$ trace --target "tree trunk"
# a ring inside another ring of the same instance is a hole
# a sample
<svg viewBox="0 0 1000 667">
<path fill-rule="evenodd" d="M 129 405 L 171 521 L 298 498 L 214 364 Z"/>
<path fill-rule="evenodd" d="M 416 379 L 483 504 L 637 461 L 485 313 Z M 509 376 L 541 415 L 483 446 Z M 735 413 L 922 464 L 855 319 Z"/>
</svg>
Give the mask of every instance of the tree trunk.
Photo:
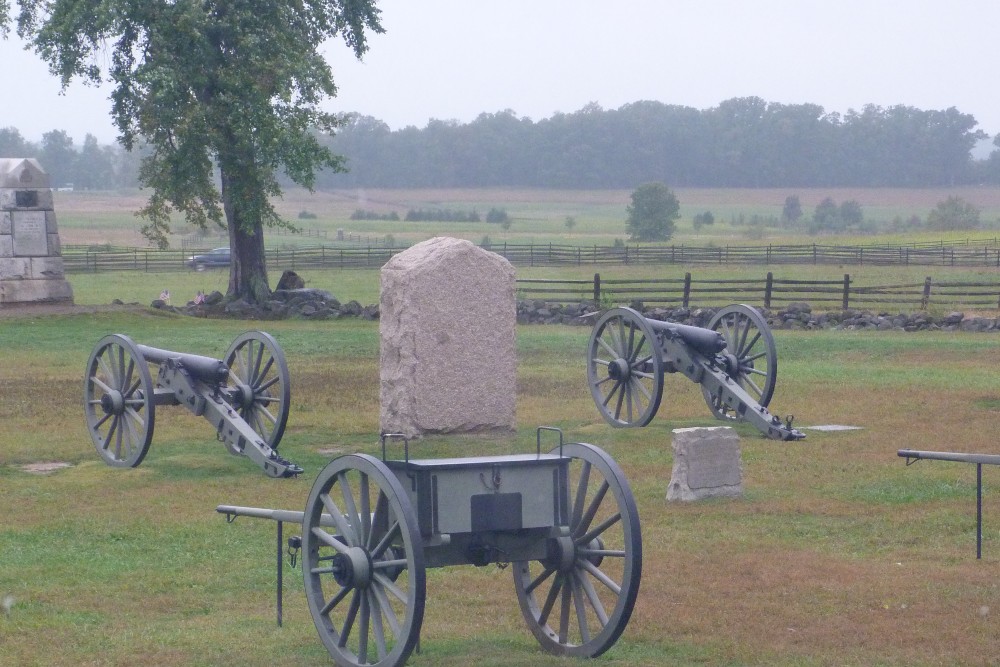
<svg viewBox="0 0 1000 667">
<path fill-rule="evenodd" d="M 263 237 L 263 227 L 260 219 L 250 220 L 240 212 L 240 208 L 232 196 L 231 178 L 224 169 L 221 174 L 221 190 L 224 212 L 226 216 L 231 253 L 230 276 L 227 297 L 231 299 L 241 298 L 250 303 L 259 304 L 265 302 L 271 294 L 267 273 Z"/>
</svg>

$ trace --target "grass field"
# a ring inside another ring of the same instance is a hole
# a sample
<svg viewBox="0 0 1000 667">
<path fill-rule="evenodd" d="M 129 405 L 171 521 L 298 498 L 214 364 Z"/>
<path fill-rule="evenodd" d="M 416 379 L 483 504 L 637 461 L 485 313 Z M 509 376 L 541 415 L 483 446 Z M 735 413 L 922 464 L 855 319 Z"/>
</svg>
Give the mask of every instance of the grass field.
<svg viewBox="0 0 1000 667">
<path fill-rule="evenodd" d="M 279 213 L 311 235 L 293 236 L 267 232 L 265 242 L 270 245 L 334 243 L 338 229 L 361 238 L 363 243 L 381 244 L 389 234 L 399 244 L 411 244 L 442 233 L 479 242 L 487 235 L 493 243 L 565 243 L 577 245 L 608 245 L 627 238 L 625 222 L 630 190 L 609 190 L 456 189 L 452 190 L 393 190 L 339 191 L 310 194 L 301 190 L 291 190 L 274 203 Z M 967 187 L 920 189 L 675 189 L 682 207 L 674 242 L 697 245 L 718 244 L 744 245 L 765 242 L 794 243 L 843 243 L 900 242 L 976 236 L 996 237 L 1000 229 L 1000 189 Z M 895 219 L 925 218 L 935 205 L 951 196 L 958 196 L 980 208 L 983 228 L 980 232 L 883 234 L 879 236 L 809 236 L 806 232 L 729 223 L 736 218 L 780 218 L 786 196 L 797 194 L 807 217 L 821 200 L 829 196 L 838 203 L 853 199 L 861 204 L 866 220 L 883 229 Z M 140 193 L 56 192 L 55 203 L 63 244 L 110 244 L 122 246 L 146 246 L 133 213 L 145 202 Z M 467 212 L 475 210 L 483 217 L 493 207 L 505 209 L 512 220 L 509 231 L 490 223 L 439 223 L 356 221 L 349 218 L 356 208 L 386 214 L 394 211 L 402 219 L 409 209 L 442 209 Z M 694 230 L 692 223 L 694 215 L 710 210 L 717 223 Z M 183 237 L 196 231 L 177 221 L 171 247 L 180 247 Z M 202 248 L 220 245 L 219 237 L 204 238 Z M 575 220 L 571 229 L 566 226 L 567 216 Z M 300 220 L 303 211 L 315 217 Z"/>
<path fill-rule="evenodd" d="M 139 306 L 67 315 L 0 315 L 4 354 L 0 380 L 0 602 L 0 665 L 292 666 L 331 663 L 308 614 L 300 569 L 285 568 L 284 628 L 274 626 L 274 524 L 242 518 L 230 526 L 213 510 L 219 503 L 302 510 L 314 476 L 336 453 L 378 453 L 378 324 L 359 320 L 256 322 L 206 321 L 146 309 L 164 287 L 181 303 L 199 291 L 226 290 L 227 271 L 162 274 L 115 273 L 70 275 L 77 305 L 104 305 L 117 298 Z M 908 467 L 895 454 L 901 448 L 997 453 L 996 426 L 1000 417 L 1000 349 L 995 334 L 933 333 L 775 332 L 780 370 L 772 410 L 796 416 L 795 425 L 849 424 L 862 430 L 831 433 L 812 431 L 803 443 L 768 442 L 741 425 L 745 498 L 680 505 L 664 501 L 672 463 L 671 428 L 715 424 L 696 385 L 669 375 L 659 415 L 647 429 L 614 430 L 601 420 L 586 386 L 585 351 L 589 328 L 521 325 L 518 329 L 517 435 L 427 439 L 414 445 L 414 457 L 533 452 L 537 425 L 560 426 L 568 438 L 601 446 L 621 465 L 636 495 L 643 533 L 643 577 L 635 612 L 621 640 L 594 665 L 988 665 L 1000 656 L 1000 497 L 994 492 L 1000 471 L 985 467 L 983 560 L 975 560 L 975 469 L 968 465 L 930 461 Z M 228 455 L 208 424 L 179 407 L 158 409 L 151 452 L 139 468 L 121 471 L 103 465 L 89 440 L 81 403 L 86 361 L 100 337 L 116 331 L 149 345 L 219 356 L 247 328 L 266 328 L 285 350 L 291 374 L 292 404 L 281 452 L 307 470 L 299 479 L 269 480 L 247 460 Z M 440 234 L 514 241 L 610 244 L 623 235 L 628 192 L 478 191 L 378 191 L 286 196 L 278 208 L 293 221 L 302 210 L 318 216 L 300 223 L 317 231 L 386 235 L 410 242 Z M 521 666 L 578 664 L 542 653 L 521 617 L 509 570 L 488 566 L 429 570 L 421 649 L 407 664 L 415 666 Z M 732 215 L 777 215 L 788 194 L 798 194 L 807 211 L 825 196 L 861 201 L 868 218 L 921 215 L 952 193 L 978 205 L 991 226 L 1000 216 L 1000 191 L 993 189 L 894 191 L 678 191 L 684 213 L 678 243 L 811 242 L 815 238 L 766 229 L 763 240 L 722 222 Z M 62 243 L 143 245 L 131 212 L 142 202 L 135 194 L 55 193 Z M 356 207 L 386 211 L 435 206 L 459 209 L 505 207 L 516 220 L 508 233 L 492 225 L 419 227 L 347 220 Z M 846 273 L 867 284 L 996 277 L 996 272 L 917 268 L 781 266 L 773 269 L 780 278 L 835 278 Z M 366 304 L 378 302 L 377 270 L 327 270 L 305 274 L 308 284 Z M 604 278 L 677 277 L 762 278 L 768 267 L 601 267 Z M 518 277 L 593 278 L 593 267 L 518 269 Z M 941 240 L 941 234 L 824 239 L 830 242 Z M 719 222 L 695 236 L 689 217 L 708 209 Z M 70 466 L 47 474 L 30 473 L 23 466 L 56 462 Z M 268 236 L 268 243 L 315 242 L 315 238 Z"/>
<path fill-rule="evenodd" d="M 746 498 L 679 505 L 663 500 L 671 470 L 670 429 L 713 423 L 698 389 L 682 378 L 668 377 L 660 414 L 647 429 L 614 430 L 602 422 L 586 388 L 584 350 L 589 332 L 586 328 L 525 326 L 518 329 L 518 432 L 516 437 L 437 438 L 414 444 L 414 456 L 533 451 L 536 425 L 563 427 L 569 440 L 589 441 L 607 450 L 622 466 L 636 495 L 643 531 L 643 577 L 635 613 L 621 640 L 595 665 L 897 665 L 992 664 L 1000 651 L 1000 498 L 993 491 L 999 471 L 986 468 L 984 559 L 975 560 L 975 472 L 972 466 L 929 461 L 908 468 L 894 453 L 901 448 L 996 452 L 995 426 L 1000 415 L 1000 347 L 992 334 L 776 333 L 780 372 L 773 410 L 795 414 L 797 426 L 834 423 L 862 426 L 862 431 L 813 433 L 802 443 L 767 442 L 741 426 Z M 12 596 L 9 613 L 0 614 L 0 665 L 283 665 L 330 664 L 306 608 L 300 571 L 286 568 L 285 627 L 274 624 L 274 525 L 244 518 L 229 526 L 213 509 L 219 503 L 302 509 L 313 477 L 336 451 L 378 453 L 378 324 L 357 321 L 265 323 L 288 355 L 293 399 L 282 453 L 308 470 L 297 480 L 268 480 L 247 460 L 228 455 L 204 421 L 179 408 L 159 409 L 150 454 L 136 470 L 111 469 L 100 462 L 86 433 L 81 396 L 86 359 L 100 336 L 117 331 L 150 345 L 220 356 L 239 332 L 262 323 L 192 320 L 139 308 L 114 312 L 0 318 L 5 354 L 0 370 L 0 514 L 0 598 Z M 509 572 L 490 567 L 429 570 L 421 650 L 410 665 L 565 665 L 577 662 L 543 655 L 521 618 Z M 72 466 L 43 476 L 24 472 L 22 465 L 62 461 Z"/>
</svg>

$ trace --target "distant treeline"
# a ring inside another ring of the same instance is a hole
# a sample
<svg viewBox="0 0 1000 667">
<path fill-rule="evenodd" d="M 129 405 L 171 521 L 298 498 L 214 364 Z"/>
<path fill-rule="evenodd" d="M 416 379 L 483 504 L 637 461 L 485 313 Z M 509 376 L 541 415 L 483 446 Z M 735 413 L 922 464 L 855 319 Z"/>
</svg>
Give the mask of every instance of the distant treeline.
<svg viewBox="0 0 1000 667">
<path fill-rule="evenodd" d="M 572 114 L 558 114 L 537 122 L 508 111 L 481 115 L 470 123 L 433 120 L 424 128 L 409 127 L 392 132 L 382 120 L 352 114 L 329 144 L 336 153 L 346 156 L 350 173 L 321 175 L 318 187 L 458 187 L 511 186 L 559 188 L 632 188 L 646 182 L 661 181 L 672 187 L 834 187 L 838 186 L 927 187 L 1000 181 L 1000 151 L 994 151 L 989 160 L 974 162 L 969 153 L 978 141 L 988 138 L 973 116 L 955 110 L 927 111 L 901 105 L 885 108 L 871 105 L 840 115 L 813 104 L 782 105 L 753 97 L 732 99 L 706 110 L 646 101 L 606 110 L 592 104 Z"/>
<path fill-rule="evenodd" d="M 36 158 L 49 176 L 53 187 L 73 187 L 77 189 L 98 190 L 110 190 L 137 187 L 141 152 L 128 152 L 118 145 L 100 145 L 93 135 L 87 134 L 81 147 L 65 131 L 55 130 L 45 133 L 39 143 L 27 141 L 15 127 L 0 127 L 0 158 Z"/>
<path fill-rule="evenodd" d="M 319 189 L 354 187 L 464 187 L 633 188 L 645 182 L 660 181 L 672 187 L 927 187 L 1000 182 L 1000 147 L 985 160 L 973 160 L 970 152 L 979 140 L 988 139 L 973 116 L 953 108 L 932 112 L 905 106 L 880 107 L 872 105 L 844 114 L 828 113 L 818 104 L 774 104 L 757 97 L 733 98 L 705 110 L 648 101 L 627 104 L 617 109 L 604 109 L 594 103 L 570 114 L 560 113 L 536 122 L 509 111 L 482 114 L 471 123 L 431 120 L 425 128 L 409 127 L 394 131 L 377 118 L 348 113 L 337 135 L 325 139 L 334 152 L 347 158 L 349 173 L 322 172 L 315 183 Z M 99 146 L 90 134 L 78 148 L 64 131 L 47 132 L 38 146 L 25 140 L 15 128 L 0 128 L 0 157 L 37 157 L 58 186 L 73 183 L 76 188 L 108 189 L 136 184 L 140 159 L 116 146 Z"/>
</svg>

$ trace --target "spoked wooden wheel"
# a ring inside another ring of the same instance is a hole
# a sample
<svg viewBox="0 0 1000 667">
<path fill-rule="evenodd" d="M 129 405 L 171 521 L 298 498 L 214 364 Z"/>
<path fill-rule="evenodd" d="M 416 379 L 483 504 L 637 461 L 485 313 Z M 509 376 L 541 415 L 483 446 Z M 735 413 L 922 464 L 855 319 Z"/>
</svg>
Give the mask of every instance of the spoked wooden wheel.
<svg viewBox="0 0 1000 667">
<path fill-rule="evenodd" d="M 277 449 L 286 425 L 290 404 L 290 378 L 283 352 L 273 337 L 264 332 L 252 331 L 241 335 L 234 341 L 223 359 L 229 368 L 228 390 L 241 417 L 272 449 Z"/>
<path fill-rule="evenodd" d="M 777 376 L 777 356 L 773 336 L 763 316 L 752 306 L 737 304 L 720 309 L 708 324 L 708 328 L 720 332 L 726 342 L 726 348 L 719 356 L 725 359 L 723 370 L 757 401 L 763 407 L 767 406 L 773 394 Z M 709 407 L 718 419 L 739 420 L 733 410 L 720 402 L 719 398 L 703 388 L 703 394 Z"/>
<path fill-rule="evenodd" d="M 154 389 L 147 361 L 143 358 L 134 342 L 125 335 L 111 334 L 101 339 L 90 356 L 86 370 L 84 392 L 84 407 L 88 430 L 98 453 L 108 465 L 119 467 L 135 467 L 140 464 L 148 451 L 152 439 L 154 422 Z"/>
<path fill-rule="evenodd" d="M 321 639 L 338 666 L 378 665 L 386 667 L 403 665 L 416 644 L 423 618 L 425 598 L 425 573 L 423 550 L 413 509 L 400 483 L 381 461 L 369 456 L 359 454 L 339 457 L 327 465 L 314 482 L 303 518 L 303 567 L 306 595 L 311 614 Z"/>
<path fill-rule="evenodd" d="M 645 318 L 631 308 L 616 308 L 605 313 L 595 325 L 589 341 L 587 371 L 588 383 L 595 402 L 602 416 L 611 424 L 618 427 L 647 425 L 659 409 L 663 388 L 663 363 L 655 334 Z"/>
<path fill-rule="evenodd" d="M 563 455 L 571 457 L 568 490 L 570 520 L 568 536 L 549 539 L 546 559 L 539 561 L 522 561 L 514 564 L 514 582 L 521 609 L 530 629 L 544 648 L 554 654 L 587 657 L 598 656 L 612 646 L 624 630 L 634 607 L 641 577 L 642 551 L 639 519 L 631 489 L 617 464 L 601 449 L 582 443 L 563 445 Z"/>
</svg>

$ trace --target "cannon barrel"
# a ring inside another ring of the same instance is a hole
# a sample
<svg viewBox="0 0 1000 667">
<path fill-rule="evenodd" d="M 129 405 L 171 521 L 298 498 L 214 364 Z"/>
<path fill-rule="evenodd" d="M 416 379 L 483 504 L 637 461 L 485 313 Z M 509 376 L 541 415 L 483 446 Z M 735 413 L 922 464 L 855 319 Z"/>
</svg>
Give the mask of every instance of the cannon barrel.
<svg viewBox="0 0 1000 667">
<path fill-rule="evenodd" d="M 150 363 L 161 364 L 171 359 L 178 361 L 182 367 L 198 379 L 209 384 L 218 384 L 226 381 L 229 374 L 229 369 L 225 362 L 221 360 L 199 355 L 177 352 L 138 344 L 136 346 L 143 358 Z"/>
<path fill-rule="evenodd" d="M 723 351 L 726 347 L 726 341 L 721 333 L 714 330 L 689 325 L 650 319 L 646 318 L 647 323 L 655 331 L 667 331 L 679 337 L 686 343 L 703 355 L 710 356 Z"/>
</svg>

